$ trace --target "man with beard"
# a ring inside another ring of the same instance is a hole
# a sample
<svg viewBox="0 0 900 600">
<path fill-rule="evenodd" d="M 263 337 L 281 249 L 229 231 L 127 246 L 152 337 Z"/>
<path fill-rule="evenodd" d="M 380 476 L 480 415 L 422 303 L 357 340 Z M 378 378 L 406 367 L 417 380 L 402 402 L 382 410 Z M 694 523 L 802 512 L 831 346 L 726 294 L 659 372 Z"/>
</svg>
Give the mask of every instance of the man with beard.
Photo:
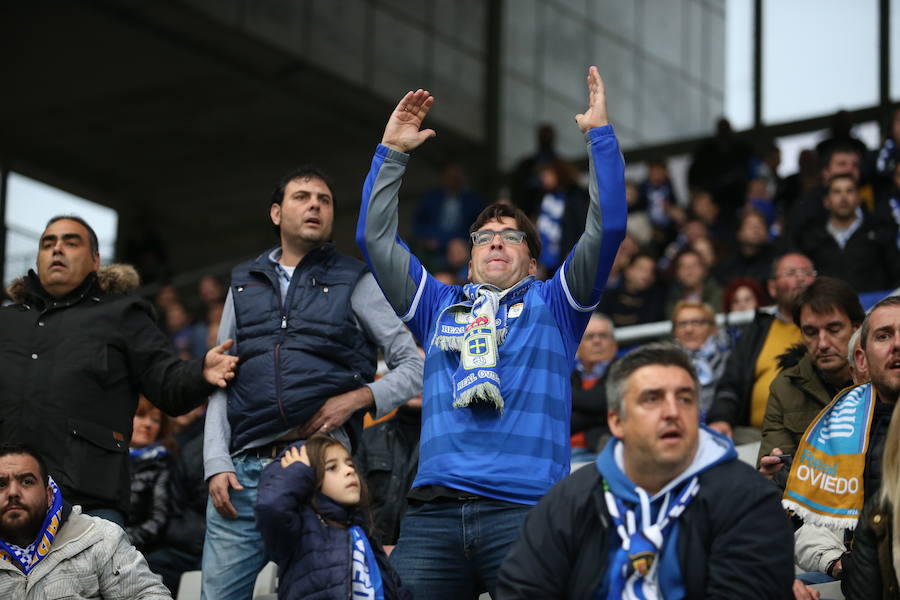
<svg viewBox="0 0 900 600">
<path fill-rule="evenodd" d="M 157 575 L 151 573 L 144 558 L 130 543 L 124 530 L 110 521 L 82 514 L 79 506 L 73 507 L 64 501 L 58 487 L 48 475 L 43 460 L 26 446 L 8 444 L 0 446 L 0 594 L 3 598 L 44 599 L 65 597 L 82 599 L 107 598 L 125 598 L 139 600 L 171 600 L 171 596 Z"/>
<path fill-rule="evenodd" d="M 867 434 L 868 442 L 863 463 L 857 472 L 848 471 L 844 463 L 846 456 L 836 464 L 839 474 L 847 478 L 854 476 L 862 478 L 863 502 L 868 503 L 881 487 L 883 453 L 889 425 L 900 391 L 900 296 L 891 296 L 878 302 L 869 312 L 861 326 L 860 346 L 854 353 L 855 369 L 860 372 L 868 371 L 875 398 Z M 846 584 L 854 585 L 868 578 L 867 584 L 875 584 L 880 591 L 880 582 L 869 569 L 862 573 L 853 571 L 857 568 L 853 553 L 846 550 L 853 546 L 846 543 L 852 536 L 845 531 L 806 522 L 795 534 L 795 560 L 800 567 L 809 571 L 820 571 L 838 579 L 848 578 Z M 857 526 L 856 536 L 870 536 L 873 532 L 864 517 Z M 836 505 L 849 506 L 843 497 Z"/>
<path fill-rule="evenodd" d="M 776 358 L 791 346 L 802 341 L 799 329 L 791 320 L 792 305 L 797 297 L 817 277 L 812 262 L 804 255 L 793 253 L 778 257 L 773 264 L 771 275 L 767 283 L 769 293 L 776 301 L 775 311 L 758 310 L 753 321 L 743 332 L 731 353 L 717 388 L 707 421 L 712 429 L 734 438 L 737 444 L 758 440 L 769 395 L 769 387 L 779 370 Z"/>
</svg>

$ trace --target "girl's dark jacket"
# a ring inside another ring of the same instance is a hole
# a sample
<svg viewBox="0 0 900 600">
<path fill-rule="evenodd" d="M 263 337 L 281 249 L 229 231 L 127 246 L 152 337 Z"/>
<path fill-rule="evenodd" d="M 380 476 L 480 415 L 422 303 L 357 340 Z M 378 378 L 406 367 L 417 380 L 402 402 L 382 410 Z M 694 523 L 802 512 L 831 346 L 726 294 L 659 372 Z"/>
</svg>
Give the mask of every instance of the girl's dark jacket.
<svg viewBox="0 0 900 600">
<path fill-rule="evenodd" d="M 278 565 L 278 600 L 347 600 L 351 598 L 352 543 L 348 525 L 359 525 L 366 529 L 361 512 L 347 509 L 315 490 L 314 470 L 300 462 L 283 469 L 278 458 L 266 467 L 261 476 L 255 508 L 257 526 L 263 538 L 268 556 Z M 411 592 L 402 587 L 383 550 L 370 537 L 370 543 L 376 556 L 384 585 L 385 600 L 412 600 Z M 318 512 L 310 505 L 314 498 Z"/>
</svg>

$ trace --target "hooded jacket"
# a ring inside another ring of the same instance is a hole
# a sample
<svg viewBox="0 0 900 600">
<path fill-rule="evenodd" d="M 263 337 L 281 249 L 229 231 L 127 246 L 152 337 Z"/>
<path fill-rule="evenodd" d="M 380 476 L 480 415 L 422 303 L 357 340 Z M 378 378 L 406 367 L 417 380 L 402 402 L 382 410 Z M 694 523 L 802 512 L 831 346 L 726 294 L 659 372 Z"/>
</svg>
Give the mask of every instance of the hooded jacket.
<svg viewBox="0 0 900 600">
<path fill-rule="evenodd" d="M 53 599 L 90 600 L 108 598 L 126 598 L 136 600 L 171 600 L 172 596 L 162 583 L 160 577 L 152 573 L 143 557 L 130 543 L 124 530 L 116 524 L 102 519 L 81 514 L 81 508 L 75 506 L 64 520 L 47 556 L 26 576 L 11 563 L 0 560 L 0 597 L 21 600 L 49 600 Z"/>
<path fill-rule="evenodd" d="M 286 468 L 281 467 L 280 456 L 265 468 L 261 476 L 255 510 L 257 525 L 269 556 L 278 566 L 278 600 L 344 600 L 352 597 L 351 580 L 352 558 L 351 535 L 347 527 L 356 524 L 368 531 L 363 512 L 343 507 L 315 489 L 314 469 L 302 463 L 295 463 Z M 383 583 L 385 600 L 412 600 L 411 592 L 402 587 L 385 554 L 379 545 L 372 543 Z"/>
<path fill-rule="evenodd" d="M 747 465 L 735 460 L 733 447 L 719 435 L 701 429 L 700 447 L 694 462 L 671 486 L 694 474 L 698 474 L 699 490 L 680 517 L 673 557 L 677 562 L 684 598 L 792 598 L 793 565 L 791 528 L 781 505 L 778 491 Z M 587 465 L 556 485 L 528 515 L 521 534 L 501 566 L 497 592 L 497 599 L 528 598 L 592 598 L 608 579 L 607 568 L 619 542 L 604 497 L 604 479 L 596 467 Z M 613 457 L 620 442 L 613 438 L 598 460 L 598 464 Z M 628 481 L 619 465 L 619 473 L 606 482 L 611 488 Z"/>
<path fill-rule="evenodd" d="M 112 508 L 127 514 L 130 494 L 129 459 L 128 450 L 139 392 L 143 394 L 167 414 L 178 415 L 195 408 L 214 388 L 203 380 L 202 360 L 181 361 L 156 323 L 150 303 L 127 293 L 138 286 L 138 275 L 131 266 L 113 265 L 88 275 L 82 284 L 63 298 L 53 298 L 42 287 L 34 271 L 12 283 L 7 290 L 16 304 L 0 308 L 0 440 L 28 444 L 42 455 L 67 500 L 91 508 Z"/>
</svg>

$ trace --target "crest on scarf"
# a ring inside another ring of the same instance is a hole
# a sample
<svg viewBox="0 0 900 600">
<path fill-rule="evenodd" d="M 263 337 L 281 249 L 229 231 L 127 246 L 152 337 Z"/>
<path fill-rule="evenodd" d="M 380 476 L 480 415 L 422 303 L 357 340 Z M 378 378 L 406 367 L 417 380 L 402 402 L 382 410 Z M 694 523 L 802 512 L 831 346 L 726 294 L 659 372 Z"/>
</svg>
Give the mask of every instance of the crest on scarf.
<svg viewBox="0 0 900 600">
<path fill-rule="evenodd" d="M 636 572 L 641 577 L 645 577 L 651 570 L 656 554 L 652 551 L 644 551 L 636 554 L 629 554 L 628 556 L 631 567 L 631 572 Z"/>
</svg>

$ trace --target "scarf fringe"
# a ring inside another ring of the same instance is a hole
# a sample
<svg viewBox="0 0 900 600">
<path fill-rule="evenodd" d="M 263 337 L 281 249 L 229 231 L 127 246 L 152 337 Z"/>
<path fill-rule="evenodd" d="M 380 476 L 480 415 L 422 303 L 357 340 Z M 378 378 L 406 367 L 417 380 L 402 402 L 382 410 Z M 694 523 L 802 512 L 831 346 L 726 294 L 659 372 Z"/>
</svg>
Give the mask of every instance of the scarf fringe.
<svg viewBox="0 0 900 600">
<path fill-rule="evenodd" d="M 501 415 L 504 409 L 504 403 L 495 384 L 485 382 L 466 389 L 460 395 L 453 403 L 453 408 L 465 408 L 477 402 L 481 401 L 493 404 Z"/>
<path fill-rule="evenodd" d="M 858 517 L 838 517 L 828 516 L 812 511 L 806 507 L 792 500 L 783 499 L 782 504 L 783 508 L 788 511 L 797 515 L 806 523 L 827 528 L 834 531 L 841 532 L 846 529 L 853 531 L 856 527 L 858 522 Z"/>
</svg>

